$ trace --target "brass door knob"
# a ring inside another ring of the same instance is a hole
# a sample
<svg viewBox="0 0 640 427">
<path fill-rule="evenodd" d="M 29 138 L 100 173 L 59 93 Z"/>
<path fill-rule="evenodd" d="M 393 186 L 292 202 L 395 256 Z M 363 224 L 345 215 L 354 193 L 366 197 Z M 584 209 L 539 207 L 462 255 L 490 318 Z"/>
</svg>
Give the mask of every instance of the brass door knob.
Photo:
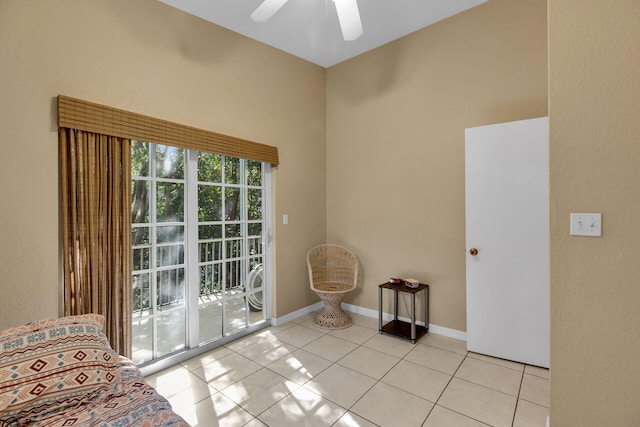
<svg viewBox="0 0 640 427">
<path fill-rule="evenodd" d="M 469 251 L 469 252 L 472 256 L 476 256 L 478 254 L 478 250 L 475 248 L 471 248 Z"/>
</svg>

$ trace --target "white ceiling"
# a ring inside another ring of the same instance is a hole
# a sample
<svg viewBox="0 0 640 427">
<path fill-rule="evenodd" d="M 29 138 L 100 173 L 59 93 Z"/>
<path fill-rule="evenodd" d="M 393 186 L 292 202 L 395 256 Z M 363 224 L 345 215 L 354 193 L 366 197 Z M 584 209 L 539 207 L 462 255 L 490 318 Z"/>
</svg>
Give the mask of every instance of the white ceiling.
<svg viewBox="0 0 640 427">
<path fill-rule="evenodd" d="M 342 35 L 333 0 L 290 0 L 267 22 L 255 22 L 250 18 L 251 14 L 264 0 L 159 0 L 162 2 L 248 37 L 324 67 L 329 67 L 406 35 L 446 18 L 483 3 L 489 0 L 358 0 L 358 6 L 364 31 L 364 35 L 353 41 L 344 41 Z"/>
</svg>

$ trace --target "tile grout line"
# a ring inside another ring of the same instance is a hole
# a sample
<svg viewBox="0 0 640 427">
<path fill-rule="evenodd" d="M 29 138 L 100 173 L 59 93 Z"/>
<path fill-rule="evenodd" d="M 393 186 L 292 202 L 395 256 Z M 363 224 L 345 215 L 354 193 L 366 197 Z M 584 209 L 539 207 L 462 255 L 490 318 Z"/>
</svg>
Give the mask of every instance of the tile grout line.
<svg viewBox="0 0 640 427">
<path fill-rule="evenodd" d="M 386 374 L 403 360 L 406 354 L 395 362 L 393 366 L 385 372 L 380 379 L 373 378 L 366 374 L 362 373 L 340 364 L 338 362 L 357 350 L 359 348 L 364 348 L 394 357 L 393 355 L 371 348 L 365 346 L 365 344 L 377 336 L 382 334 L 379 330 L 376 334 L 361 343 L 356 343 L 330 334 L 331 331 L 327 331 L 321 336 L 304 345 L 307 345 L 327 335 L 339 339 L 355 344 L 357 344 L 355 348 L 347 353 L 336 361 L 329 360 L 319 355 L 315 355 L 332 363 L 328 367 L 321 371 L 318 375 L 327 370 L 332 366 L 337 365 L 343 368 L 348 369 L 356 373 L 375 380 L 374 384 L 365 391 L 363 395 L 359 398 L 350 406 L 346 408 L 336 402 L 333 401 L 306 388 L 305 389 L 317 395 L 321 398 L 329 401 L 346 410 L 345 414 L 351 412 L 359 417 L 364 419 L 377 426 L 377 424 L 361 415 L 351 411 L 351 410 L 362 398 L 378 384 Z M 304 387 L 304 385 L 311 381 L 311 379 L 299 386 L 300 387 Z M 298 347 L 299 350 L 305 351 L 302 347 Z M 333 425 L 339 421 L 343 414 Z M 304 326 L 301 322 L 299 325 Z"/>
<path fill-rule="evenodd" d="M 459 380 L 472 384 L 509 396 L 516 397 L 518 396 L 502 390 L 469 379 L 458 377 Z M 502 368 L 509 369 L 516 372 L 520 372 L 519 371 L 502 365 L 500 364 L 475 358 L 472 356 L 467 356 L 471 359 L 496 366 Z M 520 371 L 522 377 L 524 375 L 524 371 Z M 520 384 L 523 382 L 521 377 Z M 523 370 L 525 365 L 523 364 Z M 465 361 L 467 358 L 465 356 Z"/>
<path fill-rule="evenodd" d="M 330 336 L 334 338 L 342 340 L 356 345 L 356 347 L 352 350 L 347 353 L 337 361 L 333 361 L 319 355 L 314 354 L 316 356 L 331 363 L 328 366 L 319 372 L 316 376 L 320 375 L 334 365 L 338 364 L 338 361 L 342 359 L 353 352 L 364 344 L 353 343 L 353 342 L 330 334 L 330 330 L 317 329 L 303 325 L 304 321 L 296 324 L 313 330 L 317 330 L 323 334 L 307 343 L 302 347 L 299 347 L 295 345 L 288 343 L 287 344 L 292 346 L 299 350 L 304 351 L 308 353 L 313 354 L 307 351 L 302 348 L 326 336 Z M 345 408 L 341 405 L 305 387 L 304 386 L 313 379 L 310 379 L 302 384 L 295 383 L 297 387 L 294 391 L 303 388 L 308 391 L 318 396 L 319 398 L 324 399 L 344 409 L 345 409 L 345 414 L 350 411 L 350 408 L 353 407 L 360 399 L 357 400 L 351 407 Z M 263 423 L 258 417 L 280 402 L 284 399 L 293 394 L 293 390 L 286 395 L 281 398 L 265 409 L 259 414 L 254 416 L 254 418 Z M 278 373 L 272 370 L 266 366 L 262 367 L 280 376 L 283 376 Z M 349 369 L 359 374 L 366 375 L 353 370 L 344 366 L 338 365 L 346 369 Z M 372 387 L 368 389 L 365 393 L 366 393 L 378 383 L 375 383 Z M 343 415 L 333 424 L 337 423 Z M 366 419 L 360 415 L 357 415 L 361 418 Z M 365 343 L 371 339 L 372 337 L 365 341 Z M 236 405 L 243 409 L 240 405 Z M 284 378 L 288 380 L 285 376 Z"/>
<path fill-rule="evenodd" d="M 374 380 L 374 382 L 353 404 L 348 407 L 343 406 L 314 391 L 305 388 L 305 390 L 325 400 L 334 404 L 345 411 L 332 425 L 338 423 L 347 413 L 351 413 L 377 426 L 377 424 L 361 415 L 351 411 L 364 397 L 368 393 L 375 387 L 381 383 L 405 392 L 424 400 L 428 400 L 407 390 L 396 387 L 383 381 L 383 378 L 403 361 L 415 364 L 405 358 L 411 353 L 416 346 L 400 357 L 388 353 L 375 348 L 367 347 L 365 344 L 378 336 L 384 335 L 379 330 L 362 325 L 357 325 L 375 332 L 373 335 L 362 342 L 357 338 L 357 342 L 338 336 L 332 334 L 333 330 L 327 330 L 303 324 L 311 319 L 307 317 L 301 321 L 291 321 L 291 326 L 273 334 L 273 338 L 277 338 L 278 335 L 296 326 L 301 326 L 307 329 L 321 333 L 318 336 L 300 346 L 281 341 L 284 344 L 291 347 L 295 351 L 303 351 L 313 355 L 329 363 L 327 367 L 319 371 L 314 377 L 316 377 L 335 365 L 339 366 Z M 399 359 L 379 377 L 381 378 L 376 378 L 339 363 L 342 360 L 360 349 L 366 349 L 393 357 Z M 355 345 L 355 347 L 334 361 L 304 349 L 303 347 L 307 346 L 327 336 L 341 340 L 349 343 Z M 279 399 L 274 402 L 258 414 L 254 415 L 232 399 L 230 399 L 236 407 L 248 413 L 253 418 L 246 423 L 255 420 L 264 424 L 258 417 L 262 415 L 283 400 L 289 397 L 296 391 L 308 384 L 314 378 L 308 378 L 301 384 L 291 380 L 269 367 L 270 365 L 287 356 L 286 355 L 264 364 L 253 361 L 258 364 L 259 368 L 257 372 L 264 368 L 267 371 L 295 384 L 294 388 Z M 515 370 L 509 366 L 504 366 L 498 363 L 492 361 L 474 357 L 472 353 L 467 351 L 461 361 L 452 374 L 444 373 L 451 376 L 449 379 L 426 416 L 421 425 L 427 421 L 450 385 L 464 363 L 467 359 L 471 359 Z M 511 426 L 514 426 L 527 365 L 523 364 L 520 376 L 521 376 L 513 414 Z M 247 357 L 242 353 L 245 348 L 259 344 L 260 340 L 237 350 L 224 346 L 232 354 L 236 354 L 243 357 Z M 425 343 L 426 337 L 421 337 L 421 339 L 415 342 L 415 345 L 425 345 L 448 351 L 453 351 L 436 345 Z M 488 424 L 459 412 L 443 406 L 444 408 L 460 415 L 476 421 L 484 425 Z M 199 377 L 198 379 L 212 388 L 211 390 L 224 395 L 221 390 L 218 390 L 212 386 L 205 380 Z M 529 375 L 546 380 L 544 376 L 534 372 Z M 239 379 L 232 384 L 234 384 L 243 380 L 256 372 L 253 372 Z M 193 374 L 193 369 L 181 364 L 184 369 Z M 470 383 L 479 385 L 486 388 L 484 385 L 469 381 Z M 427 367 L 435 371 L 442 372 L 436 369 Z M 503 393 L 490 387 L 487 388 Z M 195 404 L 201 402 L 204 398 Z"/>
<path fill-rule="evenodd" d="M 244 410 L 252 415 L 253 419 L 257 420 L 261 423 L 267 425 L 259 417 L 286 398 L 292 395 L 294 391 L 304 387 L 304 386 L 309 380 L 302 384 L 299 384 L 293 381 L 292 381 L 271 369 L 266 365 L 261 367 L 275 374 L 284 378 L 285 380 L 290 381 L 296 384 L 296 388 L 292 391 L 291 391 L 281 398 L 274 402 L 258 414 L 256 415 L 251 414 L 250 412 L 243 408 L 238 404 L 235 405 Z M 302 326 L 309 329 L 314 330 L 314 328 L 310 328 L 302 324 L 302 323 L 295 323 L 295 325 L 282 331 L 283 332 L 296 326 Z M 316 338 L 305 344 L 305 346 L 323 337 L 328 334 L 323 332 L 322 334 Z M 305 351 L 300 347 L 296 345 L 289 343 L 284 342 L 288 345 L 293 347 L 297 350 Z M 321 373 L 327 370 L 331 365 L 319 372 Z M 317 395 L 318 394 L 308 389 L 304 389 L 310 392 Z M 329 360 L 317 355 L 316 356 L 329 361 Z M 325 397 L 318 395 L 322 400 Z M 245 425 L 252 421 L 251 420 L 244 424 Z M 278 336 L 275 333 L 274 336 Z M 241 355 L 243 354 L 237 353 Z"/>
<path fill-rule="evenodd" d="M 520 398 L 520 395 L 522 388 L 526 366 L 527 365 L 523 365 L 523 368 L 521 376 L 520 384 L 516 398 L 516 404 L 515 404 L 513 416 L 511 425 L 512 427 L 514 426 L 519 402 Z"/>
<path fill-rule="evenodd" d="M 442 396 L 451 383 L 451 382 L 462 365 L 464 361 L 468 356 L 469 352 L 467 350 L 467 352 L 456 369 L 451 375 L 448 382 L 442 390 L 432 408 L 427 415 L 427 416 L 423 422 L 423 424 L 427 421 L 429 417 L 437 405 Z"/>
<path fill-rule="evenodd" d="M 361 400 L 364 395 L 368 393 L 379 381 L 379 380 L 357 371 L 346 366 L 340 365 L 338 362 L 348 355 L 356 351 L 358 348 L 363 347 L 369 349 L 368 347 L 364 347 L 364 344 L 375 337 L 375 335 L 368 339 L 361 344 L 353 343 L 352 341 L 344 340 L 352 343 L 357 345 L 357 346 L 335 362 L 327 359 L 332 364 L 322 371 L 323 372 L 327 370 L 332 366 L 337 365 L 343 368 L 348 369 L 358 374 L 363 375 L 376 381 L 371 387 L 366 390 L 364 394 L 353 403 L 350 407 L 346 408 L 342 407 L 348 412 Z M 323 396 L 319 396 L 324 398 L 341 407 L 341 405 L 328 399 Z M 357 415 L 363 418 L 365 418 L 358 414 Z M 378 351 L 374 349 L 370 349 L 370 350 Z M 310 380 L 305 383 L 306 384 L 312 380 Z M 317 356 L 322 358 L 322 356 L 318 355 Z M 332 336 L 331 336 L 335 338 L 339 337 Z M 380 353 L 387 354 L 382 352 Z M 398 361 L 396 364 L 400 362 Z"/>
<path fill-rule="evenodd" d="M 368 347 L 365 344 L 377 336 L 383 335 L 379 330 L 377 331 L 373 328 L 366 328 L 378 332 L 362 342 L 356 342 L 337 336 L 333 335 L 331 330 L 325 330 L 312 327 L 302 324 L 310 319 L 308 318 L 301 322 L 291 322 L 294 324 L 290 327 L 298 326 L 302 326 L 311 330 L 315 330 L 322 333 L 320 335 L 301 346 L 283 342 L 287 345 L 295 349 L 294 351 L 301 350 L 314 355 L 330 363 L 327 367 L 318 372 L 317 376 L 324 372 L 331 367 L 337 365 L 343 368 L 347 369 L 375 380 L 371 387 L 366 390 L 363 395 L 347 408 L 307 388 L 304 389 L 323 399 L 335 404 L 339 407 L 345 410 L 344 414 L 339 417 L 333 424 L 337 423 L 346 414 L 350 412 L 370 422 L 375 425 L 377 425 L 370 420 L 350 410 L 368 393 L 376 386 L 381 383 L 396 388 L 395 386 L 383 382 L 382 379 L 401 362 L 414 363 L 407 360 L 406 358 L 413 350 L 413 348 L 403 355 L 399 357 L 393 355 L 377 349 Z M 347 366 L 341 365 L 339 362 L 359 349 L 363 348 L 393 357 L 398 360 L 382 374 L 380 378 L 376 378 L 355 370 Z M 308 351 L 302 348 L 327 336 L 341 340 L 355 345 L 354 348 L 343 355 L 338 360 L 334 361 Z M 251 415 L 252 419 L 262 422 L 258 417 L 280 402 L 293 394 L 297 390 L 303 387 L 313 379 L 308 379 L 302 385 L 292 380 L 296 387 L 256 415 L 248 411 L 231 399 L 236 406 Z M 421 425 L 424 424 L 448 387 L 465 360 L 470 357 L 468 350 L 462 360 L 454 372 L 450 376 L 449 380 L 424 420 Z M 281 359 L 277 359 L 265 365 L 258 363 L 260 367 L 258 371 L 263 368 L 272 373 L 289 381 L 291 380 L 270 368 L 269 365 Z M 227 347 L 226 348 L 232 353 L 245 357 L 242 351 L 245 347 L 237 350 Z M 424 339 L 415 342 L 416 345 L 427 345 L 442 349 L 441 347 L 428 344 L 424 344 Z M 429 401 L 406 390 L 398 389 L 424 400 Z M 248 376 L 254 374 L 252 373 L 239 379 L 235 383 L 241 381 Z M 285 332 L 291 328 L 286 328 L 280 332 Z M 183 367 L 189 371 L 193 371 L 184 365 Z M 215 389 L 219 394 L 223 391 Z M 277 334 L 273 334 L 277 339 Z M 524 368 L 522 372 L 524 376 Z M 203 382 L 208 383 L 203 380 Z"/>
<path fill-rule="evenodd" d="M 380 379 L 376 379 L 369 376 L 365 374 L 361 374 L 376 380 L 376 381 L 370 388 L 366 390 L 364 394 L 359 398 L 348 408 L 347 407 L 347 412 L 351 412 L 371 423 L 377 426 L 379 425 L 360 414 L 351 411 L 352 408 L 368 393 L 379 383 L 380 383 L 383 377 L 387 374 L 404 359 L 404 355 L 403 358 L 399 358 L 397 362 L 382 375 Z M 379 330 L 377 335 L 375 335 L 368 339 L 357 347 L 352 352 L 358 348 L 362 347 L 366 348 L 370 350 L 377 351 L 383 354 L 388 355 L 388 354 L 368 347 L 364 347 L 364 344 L 377 336 L 382 334 Z M 338 419 L 336 423 L 340 420 Z M 351 369 L 346 367 L 344 368 Z"/>
<path fill-rule="evenodd" d="M 339 365 L 338 362 L 348 355 L 354 352 L 373 337 L 369 338 L 363 344 L 359 344 L 330 334 L 330 330 L 325 331 L 321 330 L 324 334 L 304 345 L 306 346 L 326 336 L 330 336 L 333 338 L 339 339 L 356 345 L 357 346 L 336 361 L 331 360 L 316 354 L 314 355 L 331 363 L 327 367 L 320 371 L 316 376 L 321 374 L 333 366 L 338 365 L 346 369 L 348 369 L 359 374 L 364 375 L 370 378 L 369 376 L 342 365 Z M 313 380 L 311 378 L 302 384 L 297 384 L 298 388 L 296 389 L 302 388 L 318 396 L 319 398 L 324 399 L 332 403 L 345 410 L 345 413 L 338 418 L 332 425 L 338 422 L 346 413 L 350 412 L 350 409 L 363 397 L 361 397 L 348 408 L 346 408 L 334 401 L 303 386 Z M 285 398 L 294 392 L 290 392 L 289 394 L 276 402 L 259 414 L 260 415 L 267 411 L 272 407 Z M 377 383 L 376 381 L 369 389 L 367 389 L 363 395 L 369 392 Z M 294 346 L 298 350 L 309 352 L 300 347 Z M 358 414 L 356 415 L 370 422 L 372 422 Z M 257 415 L 255 418 L 262 422 Z M 308 327 L 299 323 L 298 323 L 298 325 Z M 313 327 L 308 329 L 314 329 Z M 266 367 L 264 368 L 268 369 L 270 368 Z"/>
<path fill-rule="evenodd" d="M 366 390 L 364 394 L 353 403 L 350 407 L 346 408 L 342 407 L 347 411 L 345 413 L 351 412 L 364 419 L 376 425 L 374 422 L 366 418 L 361 415 L 351 411 L 352 408 L 372 389 L 378 384 L 382 383 L 391 387 L 398 388 L 390 384 L 385 383 L 381 380 L 386 375 L 403 360 L 409 363 L 414 363 L 404 359 L 413 349 L 409 351 L 401 357 L 399 357 L 397 362 L 383 374 L 380 379 L 374 378 L 345 366 L 338 363 L 341 360 L 348 355 L 354 352 L 361 347 L 397 358 L 397 357 L 381 351 L 371 348 L 365 346 L 366 343 L 377 336 L 384 336 L 378 329 L 377 334 L 366 340 L 361 344 L 331 335 L 330 331 L 320 330 L 324 334 L 304 345 L 306 346 L 327 335 L 358 345 L 353 349 L 335 362 L 318 355 L 317 356 L 332 363 L 329 366 L 319 373 L 318 375 L 325 371 L 335 364 L 359 374 L 364 375 L 375 380 L 375 383 L 370 388 Z M 422 422 L 422 426 L 435 407 L 438 401 L 462 364 L 467 357 L 469 352 L 467 352 L 455 371 L 451 376 L 448 383 L 440 394 L 438 398 L 425 418 Z M 305 389 L 317 395 L 321 398 L 325 399 L 341 407 L 341 405 L 333 401 L 306 388 Z M 398 389 L 419 398 L 428 402 L 428 400 L 422 397 L 403 389 Z M 423 343 L 425 337 L 423 337 L 414 343 L 416 345 L 428 345 Z M 297 324 L 314 330 L 316 328 L 311 328 L 305 325 L 302 322 Z M 310 380 L 299 386 L 303 388 Z M 295 347 L 298 349 L 305 351 L 302 347 Z M 272 405 L 271 406 L 277 404 L 277 402 Z M 334 424 L 340 420 L 338 419 Z M 435 346 L 437 348 L 441 347 Z M 291 394 L 290 392 L 287 396 Z M 278 402 L 282 400 L 281 398 Z M 441 372 L 436 370 L 434 371 Z"/>
<path fill-rule="evenodd" d="M 456 378 L 455 376 L 464 362 L 468 357 L 475 359 L 471 356 L 469 356 L 470 351 L 467 351 L 464 357 L 454 372 L 451 376 L 450 380 L 444 388 L 437 400 L 437 401 L 425 420 L 426 422 L 441 398 L 453 379 Z M 444 406 L 442 407 L 455 413 L 485 425 L 489 426 L 489 424 L 465 414 L 459 412 L 450 408 Z M 485 386 L 471 382 L 469 383 L 479 385 L 485 388 Z M 463 381 L 468 381 L 461 378 L 457 378 Z"/>
<path fill-rule="evenodd" d="M 378 384 L 382 383 L 388 386 L 392 387 L 416 397 L 423 400 L 430 402 L 429 400 L 422 397 L 411 392 L 394 386 L 394 385 L 383 382 L 382 379 L 394 368 L 403 361 L 420 366 L 420 365 L 405 359 L 407 355 L 413 351 L 414 347 L 401 357 L 398 360 L 391 368 L 386 371 L 384 375 L 379 379 L 372 378 L 376 380 L 375 384 L 364 393 L 351 407 L 347 409 L 348 412 L 374 387 Z M 445 387 L 427 415 L 420 425 L 424 424 L 435 407 L 440 397 L 444 392 L 444 391 L 459 368 L 462 364 L 462 362 L 467 356 L 465 353 L 465 356 L 454 373 L 450 378 L 449 381 Z M 364 344 L 377 336 L 375 335 L 358 346 L 362 347 L 388 355 L 387 353 L 374 349 L 364 346 Z M 422 338 L 414 343 L 414 345 L 430 345 L 428 344 L 423 344 L 424 338 L 426 337 L 422 337 Z M 374 422 L 368 419 L 357 413 L 353 412 L 353 413 L 366 420 L 376 425 Z M 383 336 L 382 332 L 378 330 L 378 335 Z M 426 367 L 438 372 L 441 372 L 437 370 L 432 368 Z M 442 349 L 436 346 L 434 347 Z M 353 350 L 354 352 L 357 348 Z M 351 369 L 346 367 L 344 368 Z M 362 375 L 369 376 L 364 374 Z M 389 355 L 393 357 L 395 356 Z M 443 373 L 447 375 L 449 374 Z"/>
<path fill-rule="evenodd" d="M 215 392 L 214 395 L 219 393 L 229 399 L 236 407 L 250 415 L 253 419 L 242 425 L 244 425 L 248 423 L 255 419 L 263 423 L 258 417 L 262 414 L 281 401 L 292 394 L 296 390 L 304 386 L 306 382 L 303 384 L 299 384 L 292 381 L 297 387 L 292 391 L 290 391 L 281 398 L 274 402 L 268 407 L 263 410 L 259 414 L 255 415 L 243 407 L 237 402 L 230 398 L 220 390 L 214 387 L 207 381 L 201 378 L 196 375 L 196 377 L 208 386 L 212 388 Z M 251 375 L 264 369 L 278 376 L 283 378 L 285 380 L 290 381 L 289 379 L 274 371 L 267 366 L 269 365 L 263 365 L 259 363 L 253 362 L 261 367 L 256 371 L 246 375 L 229 385 L 230 386 L 239 382 Z M 232 354 L 236 354 L 240 356 L 247 357 L 240 352 L 245 348 L 260 343 L 256 342 L 240 349 L 236 350 L 225 345 L 224 347 L 232 353 L 219 359 L 223 359 Z M 322 334 L 309 342 L 304 344 L 305 346 L 325 336 L 329 335 L 329 331 L 320 330 Z M 327 367 L 320 372 L 323 372 L 331 366 L 337 363 L 319 356 L 317 356 L 332 363 Z M 291 346 L 298 350 L 302 350 L 302 347 L 289 343 L 285 343 Z M 193 374 L 193 370 L 182 364 L 179 365 L 185 369 L 189 372 Z M 301 324 L 304 322 L 295 324 L 313 330 L 315 328 L 311 328 Z M 205 397 L 198 402 L 194 402 L 194 406 L 206 399 Z M 326 399 L 324 396 L 318 395 L 321 399 Z M 317 395 L 317 394 L 307 389 L 307 390 Z M 275 337 L 278 334 L 274 334 Z M 359 345 L 355 348 L 357 348 L 361 345 Z M 291 328 L 286 328 L 285 330 Z M 349 409 L 344 409 L 347 411 Z M 351 342 L 346 340 L 344 341 Z M 348 354 L 352 352 L 346 353 Z M 210 363 L 214 363 L 213 361 Z"/>
</svg>

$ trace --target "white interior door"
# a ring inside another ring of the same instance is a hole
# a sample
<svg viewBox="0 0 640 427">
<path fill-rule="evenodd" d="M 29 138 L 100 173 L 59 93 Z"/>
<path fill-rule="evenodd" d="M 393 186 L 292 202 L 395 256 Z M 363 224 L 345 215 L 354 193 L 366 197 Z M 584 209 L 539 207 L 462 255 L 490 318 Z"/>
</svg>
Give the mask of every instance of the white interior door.
<svg viewBox="0 0 640 427">
<path fill-rule="evenodd" d="M 548 117 L 466 129 L 465 139 L 466 229 L 467 346 L 470 351 L 544 367 L 549 367 L 549 232 Z"/>
</svg>

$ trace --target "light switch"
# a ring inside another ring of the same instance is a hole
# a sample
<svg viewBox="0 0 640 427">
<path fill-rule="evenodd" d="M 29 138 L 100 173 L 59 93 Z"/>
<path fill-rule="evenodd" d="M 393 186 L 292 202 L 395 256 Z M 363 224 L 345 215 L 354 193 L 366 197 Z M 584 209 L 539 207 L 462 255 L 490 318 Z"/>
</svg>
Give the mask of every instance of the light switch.
<svg viewBox="0 0 640 427">
<path fill-rule="evenodd" d="M 286 225 L 288 224 L 288 214 L 283 214 L 283 224 Z"/>
<path fill-rule="evenodd" d="M 602 226 L 602 213 L 571 213 L 570 218 L 570 234 L 577 236 L 601 236 Z"/>
</svg>

